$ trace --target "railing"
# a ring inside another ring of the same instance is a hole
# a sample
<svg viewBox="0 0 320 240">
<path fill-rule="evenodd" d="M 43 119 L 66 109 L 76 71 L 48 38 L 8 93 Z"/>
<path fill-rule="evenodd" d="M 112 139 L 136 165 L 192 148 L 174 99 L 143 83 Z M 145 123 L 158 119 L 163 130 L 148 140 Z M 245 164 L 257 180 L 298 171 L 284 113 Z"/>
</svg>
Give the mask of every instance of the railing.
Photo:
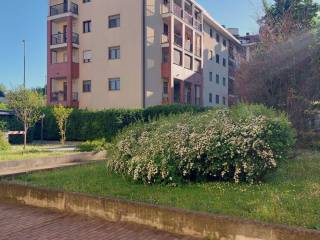
<svg viewBox="0 0 320 240">
<path fill-rule="evenodd" d="M 63 3 L 51 6 L 50 7 L 50 16 L 53 16 L 63 14 L 69 12 L 73 13 L 74 14 L 78 15 L 78 5 L 72 2 L 71 1 L 70 8 L 69 10 L 68 5 L 69 4 Z"/>
<path fill-rule="evenodd" d="M 63 44 L 67 43 L 67 33 L 59 33 L 57 34 L 53 34 L 52 37 L 51 41 L 51 45 L 56 45 Z M 79 34 L 77 33 L 72 33 L 72 43 L 77 44 L 79 44 Z"/>
<path fill-rule="evenodd" d="M 73 92 L 72 95 L 72 101 L 78 101 L 79 100 L 79 96 L 78 92 Z"/>
<path fill-rule="evenodd" d="M 182 47 L 183 41 L 183 39 L 181 35 L 175 34 L 174 39 L 174 43 L 178 46 Z"/>
<path fill-rule="evenodd" d="M 67 100 L 67 94 L 63 91 L 59 91 L 57 92 L 52 92 L 51 98 L 52 100 L 52 102 L 62 102 Z"/>
</svg>

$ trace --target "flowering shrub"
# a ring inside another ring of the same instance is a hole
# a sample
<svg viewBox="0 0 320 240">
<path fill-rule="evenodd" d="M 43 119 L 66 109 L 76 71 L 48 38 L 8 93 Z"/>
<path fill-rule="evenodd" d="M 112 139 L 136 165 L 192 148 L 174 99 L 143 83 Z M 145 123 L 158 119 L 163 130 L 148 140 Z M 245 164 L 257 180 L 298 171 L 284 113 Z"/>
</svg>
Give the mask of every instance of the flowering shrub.
<svg viewBox="0 0 320 240">
<path fill-rule="evenodd" d="M 136 181 L 150 184 L 155 183 L 178 183 L 184 181 L 212 180 L 217 179 L 237 182 L 248 182 L 252 183 L 260 181 L 267 172 L 277 167 L 277 163 L 286 157 L 290 148 L 294 143 L 294 132 L 285 115 L 267 109 L 263 115 L 263 106 L 254 106 L 240 105 L 231 109 L 217 109 L 196 115 L 188 113 L 177 116 L 162 118 L 152 123 L 146 124 L 136 124 L 123 131 L 116 139 L 109 151 L 113 157 L 108 161 L 108 169 L 130 177 Z M 239 114 L 246 111 L 250 113 Z"/>
</svg>

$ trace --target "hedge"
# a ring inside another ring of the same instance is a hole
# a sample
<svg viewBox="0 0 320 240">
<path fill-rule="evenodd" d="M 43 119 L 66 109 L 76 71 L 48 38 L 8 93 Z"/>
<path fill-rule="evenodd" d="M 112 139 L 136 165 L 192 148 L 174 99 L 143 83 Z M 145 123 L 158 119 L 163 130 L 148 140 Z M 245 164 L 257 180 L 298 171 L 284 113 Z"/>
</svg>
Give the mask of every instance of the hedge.
<svg viewBox="0 0 320 240">
<path fill-rule="evenodd" d="M 157 106 L 144 109 L 128 110 L 114 109 L 98 111 L 82 110 L 74 110 L 69 119 L 67 129 L 67 141 L 82 141 L 99 139 L 103 138 L 109 141 L 123 128 L 139 121 L 146 122 L 155 119 L 157 119 L 161 116 L 166 116 L 174 114 L 189 112 L 201 112 L 207 110 L 204 108 L 187 105 L 165 105 L 161 106 Z M 42 110 L 45 115 L 43 132 L 44 140 L 59 140 L 59 133 L 53 113 L 52 107 L 46 107 Z M 2 118 L 0 121 L 6 122 L 9 130 L 21 130 L 23 125 L 15 118 L 9 117 L 11 118 Z M 41 140 L 41 122 L 38 122 L 34 128 L 32 128 L 28 134 L 30 140 Z"/>
</svg>

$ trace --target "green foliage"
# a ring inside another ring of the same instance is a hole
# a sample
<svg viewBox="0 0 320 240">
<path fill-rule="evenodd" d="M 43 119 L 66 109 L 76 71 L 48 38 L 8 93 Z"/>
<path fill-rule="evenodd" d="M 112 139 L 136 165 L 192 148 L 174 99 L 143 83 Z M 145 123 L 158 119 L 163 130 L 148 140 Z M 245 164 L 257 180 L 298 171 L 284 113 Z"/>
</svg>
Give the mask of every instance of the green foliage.
<svg viewBox="0 0 320 240">
<path fill-rule="evenodd" d="M 87 141 L 83 143 L 81 143 L 78 147 L 78 149 L 82 152 L 98 152 L 106 150 L 108 145 L 107 141 L 104 139 L 98 139 L 100 140 Z"/>
<path fill-rule="evenodd" d="M 61 105 L 57 106 L 56 105 L 53 109 L 54 116 L 56 120 L 57 125 L 59 129 L 60 137 L 61 137 L 60 140 L 61 144 L 65 144 L 66 138 L 66 133 L 67 123 L 70 116 L 73 110 L 74 109 L 68 108 L 66 108 Z"/>
<path fill-rule="evenodd" d="M 41 114 L 41 108 L 44 104 L 43 97 L 36 92 L 21 87 L 17 89 L 8 92 L 7 97 L 8 101 L 8 105 L 10 109 L 14 110 L 15 114 L 20 121 L 23 122 L 24 130 L 27 134 L 29 128 L 33 126 L 40 118 Z M 27 138 L 25 134 L 24 142 L 24 146 L 26 146 Z"/>
<path fill-rule="evenodd" d="M 4 134 L 0 131 L 0 152 L 2 151 L 6 151 L 10 149 L 10 145 L 5 138 Z"/>
<path fill-rule="evenodd" d="M 158 118 L 159 116 L 175 114 L 186 112 L 198 112 L 206 110 L 204 109 L 192 106 L 176 105 L 160 106 L 148 108 L 144 110 L 128 110 L 114 109 L 99 111 L 79 110 L 75 110 L 72 112 L 68 121 L 66 136 L 67 140 L 78 141 L 83 141 L 99 139 L 105 139 L 109 142 L 123 128 L 140 121 L 147 121 Z M 59 131 L 54 116 L 52 107 L 50 107 L 42 109 L 46 116 L 44 120 L 44 139 L 49 140 L 59 140 Z M 35 139 L 40 139 L 41 131 L 40 123 L 34 128 L 34 135 Z"/>
<path fill-rule="evenodd" d="M 8 110 L 8 108 L 7 104 L 3 103 L 0 103 L 0 110 Z M 1 97 L 1 96 L 0 95 L 0 97 Z"/>
<path fill-rule="evenodd" d="M 120 174 L 131 177 L 135 181 L 146 183 L 163 183 L 174 184 L 184 181 L 210 180 L 214 179 L 239 182 L 248 182 L 252 183 L 261 181 L 268 172 L 276 168 L 278 163 L 286 159 L 289 151 L 295 141 L 294 136 L 294 131 L 285 115 L 258 105 L 247 106 L 241 105 L 229 109 L 217 109 L 196 115 L 189 113 L 165 118 L 161 118 L 157 121 L 146 124 L 139 123 L 128 128 L 115 139 L 114 144 L 110 149 L 111 158 L 108 162 L 109 169 Z"/>
<path fill-rule="evenodd" d="M 1 84 L 0 85 L 0 97 L 5 97 L 6 89 L 5 85 Z M 1 106 L 0 108 L 1 110 Z"/>
</svg>

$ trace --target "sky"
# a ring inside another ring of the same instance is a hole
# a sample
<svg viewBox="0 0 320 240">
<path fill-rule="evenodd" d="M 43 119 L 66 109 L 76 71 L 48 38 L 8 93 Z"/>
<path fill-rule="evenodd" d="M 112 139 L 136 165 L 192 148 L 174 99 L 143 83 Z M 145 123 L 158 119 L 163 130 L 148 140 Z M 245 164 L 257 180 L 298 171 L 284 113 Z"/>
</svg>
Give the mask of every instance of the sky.
<svg viewBox="0 0 320 240">
<path fill-rule="evenodd" d="M 0 83 L 5 84 L 8 89 L 17 87 L 23 83 L 23 45 L 22 40 L 26 40 L 26 77 L 27 87 L 43 87 L 46 82 L 46 41 L 47 0 L 12 0 L 8 1 L 3 1 L 0 10 L 0 51 L 3 55 L 0 59 Z M 261 0 L 197 0 L 217 21 L 226 26 L 240 28 L 240 31 L 243 35 L 247 32 L 253 33 L 257 32 L 258 28 L 256 21 L 258 15 L 262 13 L 261 6 Z"/>
</svg>

